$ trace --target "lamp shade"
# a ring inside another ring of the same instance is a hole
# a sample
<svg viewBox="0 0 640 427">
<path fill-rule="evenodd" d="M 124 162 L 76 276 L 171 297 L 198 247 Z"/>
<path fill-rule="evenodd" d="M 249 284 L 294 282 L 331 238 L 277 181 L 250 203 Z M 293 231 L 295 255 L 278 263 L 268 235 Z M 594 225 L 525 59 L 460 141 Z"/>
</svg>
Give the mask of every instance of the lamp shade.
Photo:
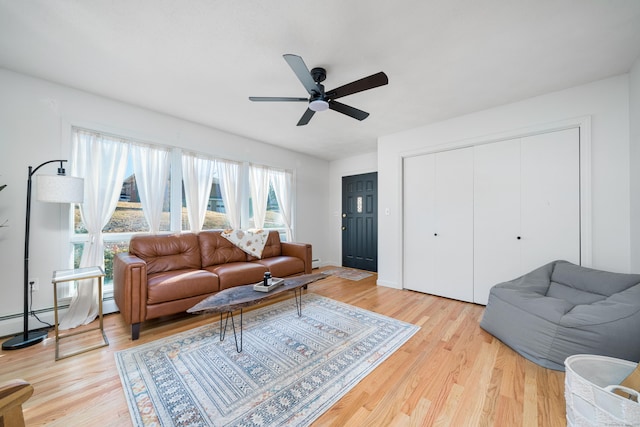
<svg viewBox="0 0 640 427">
<path fill-rule="evenodd" d="M 37 175 L 36 179 L 37 193 L 37 200 L 45 202 L 60 203 L 82 203 L 84 198 L 84 180 L 80 178 L 61 175 Z"/>
</svg>

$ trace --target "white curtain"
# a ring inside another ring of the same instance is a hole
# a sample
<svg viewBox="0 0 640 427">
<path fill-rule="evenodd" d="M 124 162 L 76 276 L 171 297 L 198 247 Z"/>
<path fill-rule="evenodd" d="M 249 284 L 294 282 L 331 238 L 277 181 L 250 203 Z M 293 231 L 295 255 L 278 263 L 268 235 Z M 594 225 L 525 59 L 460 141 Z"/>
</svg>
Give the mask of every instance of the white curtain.
<svg viewBox="0 0 640 427">
<path fill-rule="evenodd" d="M 128 145 L 125 141 L 80 130 L 74 130 L 71 175 L 84 178 L 84 203 L 80 205 L 80 210 L 82 221 L 88 232 L 88 240 L 84 245 L 80 267 L 99 266 L 104 267 L 104 247 L 102 229 L 107 224 L 116 208 L 123 182 L 126 169 Z M 77 291 L 73 297 L 68 311 L 60 321 L 60 329 L 68 329 L 89 323 L 94 320 L 98 312 L 98 298 L 103 298 L 98 293 L 96 279 L 78 282 Z"/>
<path fill-rule="evenodd" d="M 271 169 L 269 173 L 271 183 L 274 189 L 275 195 L 278 202 L 283 223 L 285 223 L 287 240 L 290 242 L 294 240 L 293 231 L 291 225 L 292 199 L 292 174 L 285 171 L 275 170 Z"/>
<path fill-rule="evenodd" d="M 260 229 L 264 227 L 267 205 L 269 189 L 269 176 L 267 167 L 256 165 L 250 165 L 250 187 L 252 202 L 254 225 L 255 228 Z"/>
<path fill-rule="evenodd" d="M 169 150 L 143 145 L 131 145 L 133 166 L 137 188 L 145 217 L 149 226 L 151 234 L 157 234 L 160 230 L 160 225 L 166 188 L 170 170 L 169 155 Z"/>
<path fill-rule="evenodd" d="M 182 168 L 187 210 L 191 232 L 199 232 L 202 228 L 204 221 L 210 196 L 215 164 L 213 160 L 199 157 L 191 154 L 182 154 Z"/>
<path fill-rule="evenodd" d="M 227 218 L 231 228 L 238 229 L 241 227 L 240 204 L 240 196 L 241 194 L 239 186 L 239 164 L 235 162 L 216 160 L 216 169 L 219 180 L 220 188 Z"/>
</svg>

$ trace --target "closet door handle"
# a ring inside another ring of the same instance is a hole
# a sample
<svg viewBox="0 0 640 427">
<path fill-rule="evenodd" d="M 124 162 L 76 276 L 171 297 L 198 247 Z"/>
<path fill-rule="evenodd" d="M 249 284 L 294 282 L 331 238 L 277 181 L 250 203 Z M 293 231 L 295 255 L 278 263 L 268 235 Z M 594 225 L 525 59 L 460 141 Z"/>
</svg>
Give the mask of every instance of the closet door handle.
<svg viewBox="0 0 640 427">
<path fill-rule="evenodd" d="M 521 240 L 521 236 L 517 236 L 517 240 Z"/>
<path fill-rule="evenodd" d="M 434 233 L 434 236 L 438 236 L 438 233 Z"/>
</svg>

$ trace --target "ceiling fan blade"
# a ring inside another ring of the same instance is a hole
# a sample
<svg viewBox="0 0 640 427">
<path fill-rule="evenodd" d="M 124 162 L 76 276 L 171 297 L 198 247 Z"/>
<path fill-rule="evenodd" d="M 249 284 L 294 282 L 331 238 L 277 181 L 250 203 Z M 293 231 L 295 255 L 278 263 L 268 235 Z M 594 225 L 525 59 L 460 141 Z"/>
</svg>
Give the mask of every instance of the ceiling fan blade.
<svg viewBox="0 0 640 427">
<path fill-rule="evenodd" d="M 250 97 L 248 98 L 252 101 L 256 101 L 260 102 L 265 101 L 288 102 L 302 102 L 302 101 L 306 102 L 310 101 L 306 98 L 290 97 Z"/>
<path fill-rule="evenodd" d="M 330 100 L 329 103 L 329 108 L 333 110 L 341 113 L 361 121 L 368 117 L 369 113 L 366 112 L 336 101 Z"/>
<path fill-rule="evenodd" d="M 282 55 L 310 95 L 319 95 L 321 91 L 312 77 L 309 70 L 301 57 L 297 55 L 289 54 Z"/>
<path fill-rule="evenodd" d="M 388 84 L 388 78 L 384 72 L 380 72 L 339 87 L 327 92 L 326 93 L 326 97 L 330 99 L 335 99 L 356 93 L 370 89 Z"/>
<path fill-rule="evenodd" d="M 308 124 L 310 120 L 316 112 L 308 108 L 307 109 L 297 124 L 297 126 L 302 126 Z"/>
</svg>

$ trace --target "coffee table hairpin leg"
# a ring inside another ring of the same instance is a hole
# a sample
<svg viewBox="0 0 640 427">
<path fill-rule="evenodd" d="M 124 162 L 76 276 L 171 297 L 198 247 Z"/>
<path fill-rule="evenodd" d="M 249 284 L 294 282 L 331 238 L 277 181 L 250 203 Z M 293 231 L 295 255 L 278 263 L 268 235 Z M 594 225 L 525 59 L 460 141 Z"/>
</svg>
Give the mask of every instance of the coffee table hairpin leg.
<svg viewBox="0 0 640 427">
<path fill-rule="evenodd" d="M 239 326 L 240 330 L 240 340 L 238 344 L 237 334 L 233 316 L 231 311 L 226 312 L 226 317 L 224 320 L 224 327 L 223 324 L 223 317 L 224 313 L 220 313 L 220 341 L 224 341 L 226 333 L 227 326 L 229 318 L 231 318 L 234 337 L 237 352 L 239 353 L 242 352 L 243 337 L 242 333 L 243 315 L 243 310 L 244 309 L 240 308 L 240 322 Z M 295 288 L 294 291 L 296 306 L 298 317 L 302 317 L 302 289 Z"/>
<path fill-rule="evenodd" d="M 223 328 L 223 313 L 220 313 L 220 341 L 224 341 L 225 336 L 229 317 L 231 317 L 233 333 L 234 333 L 234 338 L 237 352 L 239 353 L 242 352 L 242 331 L 243 315 L 243 311 L 241 307 L 240 312 L 240 341 L 239 345 L 238 342 L 235 325 L 232 313 L 231 311 L 228 311 L 226 317 Z"/>
<path fill-rule="evenodd" d="M 296 288 L 294 291 L 296 305 L 298 316 L 299 317 L 303 316 L 302 315 L 302 289 Z"/>
</svg>

